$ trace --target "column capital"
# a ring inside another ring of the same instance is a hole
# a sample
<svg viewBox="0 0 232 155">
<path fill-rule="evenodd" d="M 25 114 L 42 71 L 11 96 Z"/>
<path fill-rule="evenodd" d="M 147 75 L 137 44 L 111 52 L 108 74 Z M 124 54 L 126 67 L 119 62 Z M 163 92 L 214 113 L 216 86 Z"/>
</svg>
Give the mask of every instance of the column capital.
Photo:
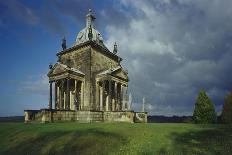
<svg viewBox="0 0 232 155">
<path fill-rule="evenodd" d="M 106 79 L 109 81 L 113 80 L 109 77 Z"/>
<path fill-rule="evenodd" d="M 65 80 L 66 79 L 62 79 L 60 80 L 63 85 L 65 81 Z"/>
</svg>

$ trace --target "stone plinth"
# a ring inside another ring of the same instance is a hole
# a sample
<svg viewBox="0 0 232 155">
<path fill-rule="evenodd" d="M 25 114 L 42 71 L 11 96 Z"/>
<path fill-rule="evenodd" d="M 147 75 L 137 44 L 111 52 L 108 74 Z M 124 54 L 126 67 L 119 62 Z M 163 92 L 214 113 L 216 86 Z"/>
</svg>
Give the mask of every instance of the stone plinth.
<svg viewBox="0 0 232 155">
<path fill-rule="evenodd" d="M 146 123 L 147 121 L 147 113 L 143 112 L 125 111 L 115 111 L 111 112 L 101 111 L 96 111 L 88 110 L 84 111 L 64 110 L 44 109 L 40 109 L 42 110 L 25 110 L 25 123 L 31 122 L 34 121 L 43 123 L 52 122 L 71 122 L 69 121 L 83 122 L 87 123 L 88 122 L 122 122 L 135 123 L 133 122 Z"/>
<path fill-rule="evenodd" d="M 134 121 L 136 123 L 147 123 L 147 112 L 135 112 Z"/>
</svg>

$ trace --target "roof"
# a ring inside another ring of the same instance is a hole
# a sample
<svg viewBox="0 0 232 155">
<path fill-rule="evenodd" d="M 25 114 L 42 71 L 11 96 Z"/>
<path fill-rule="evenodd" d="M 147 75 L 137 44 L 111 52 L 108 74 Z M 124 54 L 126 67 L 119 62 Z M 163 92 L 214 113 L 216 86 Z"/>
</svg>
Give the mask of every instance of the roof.
<svg viewBox="0 0 232 155">
<path fill-rule="evenodd" d="M 86 24 L 85 28 L 82 29 L 78 34 L 76 38 L 76 40 L 73 46 L 57 53 L 57 56 L 59 56 L 66 53 L 71 52 L 74 50 L 90 45 L 93 45 L 90 47 L 94 47 L 100 49 L 100 52 L 106 55 L 111 57 L 112 58 L 117 61 L 122 61 L 122 58 L 116 55 L 116 53 L 114 53 L 110 52 L 108 48 L 104 45 L 102 35 L 95 29 L 94 24 L 94 20 L 97 19 L 93 16 L 91 8 L 86 16 Z M 89 35 L 90 31 L 92 35 L 91 39 L 90 40 Z"/>
<path fill-rule="evenodd" d="M 123 66 L 117 66 L 117 67 L 109 69 L 108 69 L 97 74 L 97 76 L 101 77 L 112 76 L 114 77 L 128 82 L 129 80 L 128 76 L 128 72 L 121 67 Z"/>
<path fill-rule="evenodd" d="M 78 45 L 79 44 L 87 41 L 90 40 L 89 37 L 90 30 L 91 30 L 92 38 L 91 40 L 97 41 L 99 44 L 103 44 L 103 39 L 100 33 L 100 32 L 97 31 L 94 27 L 94 20 L 97 19 L 93 16 L 92 12 L 91 8 L 86 16 L 86 24 L 85 28 L 81 30 L 78 34 L 76 38 L 76 43 L 75 41 L 74 45 Z"/>
<path fill-rule="evenodd" d="M 62 69 L 63 67 L 64 71 L 71 71 L 78 74 L 85 75 L 84 73 L 77 69 L 72 67 L 68 67 L 68 66 L 59 62 L 58 61 L 55 65 L 54 64 L 52 68 L 49 72 L 48 75 L 49 77 L 53 71 L 59 66 L 61 66 Z"/>
<path fill-rule="evenodd" d="M 99 75 L 105 75 L 110 74 L 116 71 L 118 71 L 116 70 L 123 68 L 121 66 L 117 66 L 117 67 L 109 69 L 106 70 L 98 74 Z"/>
<path fill-rule="evenodd" d="M 60 65 L 63 67 L 68 70 L 70 70 L 76 73 L 78 73 L 84 75 L 86 75 L 84 73 L 77 69 L 72 67 L 68 67 L 68 66 L 59 62 L 56 63 Z"/>
<path fill-rule="evenodd" d="M 91 47 L 95 48 L 100 49 L 99 51 L 106 55 L 110 56 L 111 57 L 117 61 L 119 60 L 122 61 L 122 58 L 115 54 L 109 51 L 106 46 L 102 45 L 101 46 L 98 42 L 94 41 L 89 41 L 91 40 L 84 42 L 77 45 L 75 45 L 72 47 L 66 49 L 57 53 L 57 56 L 59 56 L 73 51 L 84 47 L 90 45 L 91 45 Z"/>
</svg>

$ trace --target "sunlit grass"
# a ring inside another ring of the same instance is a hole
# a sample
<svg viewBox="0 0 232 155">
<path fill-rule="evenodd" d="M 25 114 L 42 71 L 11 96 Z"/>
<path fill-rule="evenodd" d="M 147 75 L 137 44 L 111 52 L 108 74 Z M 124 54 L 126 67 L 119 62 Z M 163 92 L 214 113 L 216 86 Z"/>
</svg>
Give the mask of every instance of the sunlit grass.
<svg viewBox="0 0 232 155">
<path fill-rule="evenodd" d="M 232 154 L 232 127 L 227 125 L 197 125 L 193 124 L 157 123 L 139 124 L 117 123 L 98 123 L 84 124 L 72 122 L 73 123 L 61 123 L 39 124 L 7 123 L 0 123 L 0 154 L 67 154 L 129 154 L 209 154 Z"/>
</svg>

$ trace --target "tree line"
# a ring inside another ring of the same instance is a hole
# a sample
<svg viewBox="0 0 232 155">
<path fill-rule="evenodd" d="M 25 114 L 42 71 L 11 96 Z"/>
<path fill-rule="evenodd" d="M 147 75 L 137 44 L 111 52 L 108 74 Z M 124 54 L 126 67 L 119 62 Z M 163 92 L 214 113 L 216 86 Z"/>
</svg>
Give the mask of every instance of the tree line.
<svg viewBox="0 0 232 155">
<path fill-rule="evenodd" d="M 215 107 L 210 98 L 209 98 L 204 90 L 201 90 L 198 95 L 197 99 L 196 100 L 195 107 L 193 113 L 193 119 L 195 123 L 203 124 L 208 123 L 232 123 L 232 92 L 228 93 L 226 97 L 225 96 L 225 101 L 223 106 L 222 111 L 219 117 L 217 117 L 217 114 L 215 110 Z M 217 119 L 218 118 L 220 119 Z"/>
</svg>

